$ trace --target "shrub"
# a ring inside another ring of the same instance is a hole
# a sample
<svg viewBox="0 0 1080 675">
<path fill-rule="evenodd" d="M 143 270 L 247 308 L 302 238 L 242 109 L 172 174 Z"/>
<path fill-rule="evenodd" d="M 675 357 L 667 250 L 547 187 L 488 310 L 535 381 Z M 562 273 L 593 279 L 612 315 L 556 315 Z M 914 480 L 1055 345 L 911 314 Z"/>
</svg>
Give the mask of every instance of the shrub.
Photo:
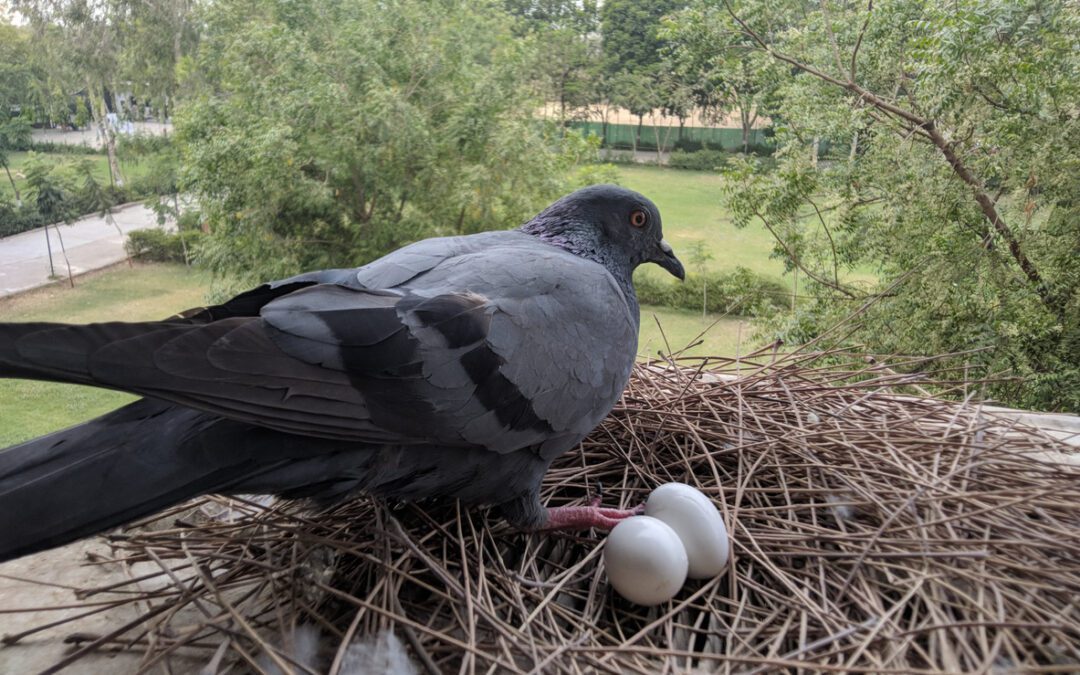
<svg viewBox="0 0 1080 675">
<path fill-rule="evenodd" d="M 150 262 L 175 262 L 184 263 L 188 262 L 185 256 L 185 247 L 190 250 L 202 234 L 200 231 L 172 232 L 159 228 L 149 228 L 130 231 L 124 247 L 130 255 Z"/>
<path fill-rule="evenodd" d="M 768 313 L 771 309 L 788 306 L 791 291 L 781 282 L 764 278 L 745 268 L 740 267 L 729 273 L 688 274 L 685 282 L 679 283 L 657 279 L 650 275 L 641 275 L 634 279 L 640 303 L 660 305 L 675 308 L 702 311 L 704 290 L 707 312 L 754 316 Z"/>
<path fill-rule="evenodd" d="M 117 137 L 117 154 L 126 161 L 140 159 L 144 157 L 172 150 L 172 140 L 170 136 L 142 133 L 132 135 L 121 135 Z"/>
<path fill-rule="evenodd" d="M 71 144 L 43 141 L 32 141 L 24 147 L 16 148 L 20 150 L 25 150 L 51 154 L 73 154 L 92 155 L 99 154 L 103 151 L 85 144 Z"/>
<path fill-rule="evenodd" d="M 0 237 L 9 236 L 46 225 L 45 220 L 33 205 L 26 203 L 20 208 L 9 202 L 0 201 Z"/>
<path fill-rule="evenodd" d="M 688 153 L 692 153 L 707 149 L 708 149 L 708 145 L 699 140 L 686 138 L 676 140 L 673 146 L 673 150 L 680 150 Z"/>
<path fill-rule="evenodd" d="M 728 160 L 728 155 L 722 151 L 705 149 L 692 152 L 677 150 L 671 152 L 668 161 L 668 166 L 673 168 L 708 171 L 715 171 L 724 167 Z"/>
</svg>

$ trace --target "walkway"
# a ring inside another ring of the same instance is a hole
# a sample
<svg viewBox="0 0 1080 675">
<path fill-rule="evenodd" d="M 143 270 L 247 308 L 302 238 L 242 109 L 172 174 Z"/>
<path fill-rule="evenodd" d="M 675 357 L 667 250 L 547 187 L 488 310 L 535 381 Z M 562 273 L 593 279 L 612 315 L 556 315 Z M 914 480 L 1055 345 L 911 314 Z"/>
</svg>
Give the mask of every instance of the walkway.
<svg viewBox="0 0 1080 675">
<path fill-rule="evenodd" d="M 50 279 L 50 262 L 45 228 L 30 231 L 0 239 L 0 298 L 12 295 L 52 283 L 58 279 Z M 102 217 L 96 215 L 81 219 L 70 225 L 59 225 L 59 234 L 63 239 L 72 273 L 76 275 L 110 266 L 127 258 L 123 245 L 126 238 Z M 141 203 L 133 203 L 114 209 L 113 218 L 125 235 L 132 230 L 157 226 L 156 214 Z M 52 261 L 56 277 L 65 280 L 68 274 L 56 227 L 49 226 L 48 236 L 52 249 Z"/>
<path fill-rule="evenodd" d="M 46 142 L 73 145 L 87 145 L 98 148 L 104 147 L 94 127 L 77 131 L 64 131 L 56 129 L 32 129 L 32 140 L 37 143 Z M 136 134 L 167 135 L 172 133 L 172 125 L 167 123 L 153 122 L 133 122 L 134 129 Z"/>
</svg>

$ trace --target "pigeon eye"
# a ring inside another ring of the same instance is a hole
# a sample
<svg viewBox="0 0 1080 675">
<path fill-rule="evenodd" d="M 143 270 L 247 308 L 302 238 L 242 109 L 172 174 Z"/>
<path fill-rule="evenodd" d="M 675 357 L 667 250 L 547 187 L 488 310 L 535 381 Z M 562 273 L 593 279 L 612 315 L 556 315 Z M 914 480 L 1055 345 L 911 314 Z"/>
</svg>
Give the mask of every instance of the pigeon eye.
<svg viewBox="0 0 1080 675">
<path fill-rule="evenodd" d="M 647 215 L 644 211 L 639 209 L 640 210 L 634 210 L 630 215 L 630 224 L 636 228 L 640 228 L 645 226 L 648 220 Z"/>
</svg>

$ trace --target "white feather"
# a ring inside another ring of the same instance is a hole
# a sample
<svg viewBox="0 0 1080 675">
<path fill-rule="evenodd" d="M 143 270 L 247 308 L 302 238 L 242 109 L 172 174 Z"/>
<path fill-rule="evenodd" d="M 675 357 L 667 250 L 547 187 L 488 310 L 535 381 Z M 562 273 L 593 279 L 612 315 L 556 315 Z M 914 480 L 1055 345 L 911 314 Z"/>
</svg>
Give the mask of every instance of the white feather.
<svg viewBox="0 0 1080 675">
<path fill-rule="evenodd" d="M 418 670 L 411 660 L 405 647 L 391 630 L 384 630 L 374 635 L 358 639 L 348 646 L 339 671 L 340 675 L 365 675 L 374 674 L 399 675 L 418 675 Z"/>
</svg>

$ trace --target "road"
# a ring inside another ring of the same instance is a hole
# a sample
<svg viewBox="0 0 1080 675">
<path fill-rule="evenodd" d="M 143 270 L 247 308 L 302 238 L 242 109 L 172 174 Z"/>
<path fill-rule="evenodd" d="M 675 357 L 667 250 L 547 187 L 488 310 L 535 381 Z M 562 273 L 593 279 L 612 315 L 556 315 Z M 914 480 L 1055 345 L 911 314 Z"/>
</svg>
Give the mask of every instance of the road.
<svg viewBox="0 0 1080 675">
<path fill-rule="evenodd" d="M 117 208 L 112 216 L 123 235 L 102 216 L 92 216 L 81 219 L 70 225 L 49 226 L 48 239 L 52 249 L 52 261 L 56 276 L 64 280 L 68 274 L 60 239 L 62 238 L 72 273 L 76 275 L 106 267 L 125 260 L 126 254 L 123 246 L 126 234 L 132 230 L 157 226 L 156 214 L 141 203 L 134 203 Z M 41 228 L 0 239 L 0 298 L 16 294 L 54 282 L 57 278 L 50 279 L 49 247 L 46 242 L 46 230 Z"/>
</svg>

